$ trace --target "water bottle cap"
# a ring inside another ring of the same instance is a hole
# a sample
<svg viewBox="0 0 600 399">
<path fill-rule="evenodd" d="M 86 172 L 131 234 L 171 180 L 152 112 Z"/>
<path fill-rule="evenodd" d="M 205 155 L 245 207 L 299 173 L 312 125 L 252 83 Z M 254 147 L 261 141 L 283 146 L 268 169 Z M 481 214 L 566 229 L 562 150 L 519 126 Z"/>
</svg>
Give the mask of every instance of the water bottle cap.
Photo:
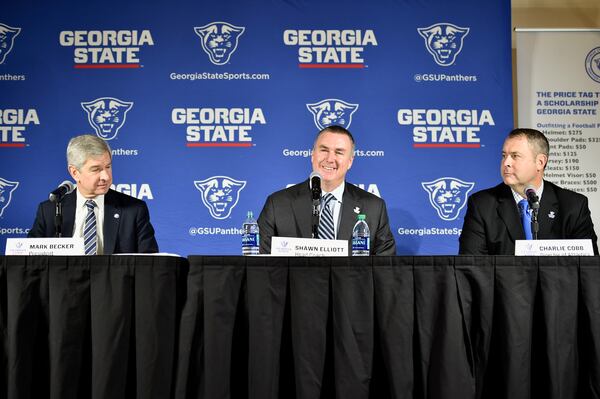
<svg viewBox="0 0 600 399">
<path fill-rule="evenodd" d="M 253 211 L 248 211 L 247 214 L 247 218 L 253 218 Z"/>
<path fill-rule="evenodd" d="M 360 214 L 357 216 L 358 220 L 364 220 L 366 219 L 366 215 L 362 214 Z"/>
</svg>

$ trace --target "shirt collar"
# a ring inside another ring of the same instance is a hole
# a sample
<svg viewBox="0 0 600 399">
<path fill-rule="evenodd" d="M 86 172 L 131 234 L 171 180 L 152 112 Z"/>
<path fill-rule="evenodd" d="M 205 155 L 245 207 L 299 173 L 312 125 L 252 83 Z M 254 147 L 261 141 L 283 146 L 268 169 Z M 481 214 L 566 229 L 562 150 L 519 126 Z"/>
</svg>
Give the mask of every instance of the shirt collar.
<svg viewBox="0 0 600 399">
<path fill-rule="evenodd" d="M 342 201 L 344 191 L 345 187 L 345 181 L 341 181 L 343 182 L 336 188 L 332 191 L 330 193 L 334 196 L 337 201 L 341 203 Z M 324 191 L 323 190 L 322 196 L 326 195 L 328 193 Z"/>
<path fill-rule="evenodd" d="M 514 199 L 517 204 L 522 200 L 524 199 L 523 197 L 514 190 L 511 187 L 511 191 Z M 542 180 L 540 187 L 536 189 L 536 194 L 538 197 L 541 202 L 541 200 L 544 186 L 544 181 Z"/>
<path fill-rule="evenodd" d="M 78 189 L 76 190 L 77 196 L 77 209 L 85 208 L 85 204 L 88 199 L 93 199 L 98 207 L 98 209 L 103 209 L 104 205 L 104 195 L 99 195 L 93 198 L 87 198 L 82 195 Z"/>
</svg>

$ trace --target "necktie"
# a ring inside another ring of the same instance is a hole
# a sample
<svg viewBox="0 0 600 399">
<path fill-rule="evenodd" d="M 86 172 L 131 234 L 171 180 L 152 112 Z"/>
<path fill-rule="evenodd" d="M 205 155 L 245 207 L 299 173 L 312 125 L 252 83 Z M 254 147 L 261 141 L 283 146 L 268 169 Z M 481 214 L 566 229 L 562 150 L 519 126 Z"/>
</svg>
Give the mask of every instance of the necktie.
<svg viewBox="0 0 600 399">
<path fill-rule="evenodd" d="M 331 210 L 329 206 L 330 202 L 336 198 L 330 193 L 328 193 L 323 197 L 322 202 L 322 210 L 318 230 L 318 239 L 335 239 L 334 228 L 333 215 Z"/>
<path fill-rule="evenodd" d="M 96 217 L 94 211 L 96 205 L 95 201 L 91 200 L 87 200 L 85 204 L 88 210 L 85 221 L 84 226 L 84 241 L 85 255 L 95 255 L 97 252 L 97 230 Z"/>
<path fill-rule="evenodd" d="M 518 203 L 519 209 L 522 223 L 525 234 L 526 240 L 532 240 L 533 236 L 532 237 L 531 219 L 531 215 L 528 209 L 528 202 L 525 198 Z"/>
</svg>

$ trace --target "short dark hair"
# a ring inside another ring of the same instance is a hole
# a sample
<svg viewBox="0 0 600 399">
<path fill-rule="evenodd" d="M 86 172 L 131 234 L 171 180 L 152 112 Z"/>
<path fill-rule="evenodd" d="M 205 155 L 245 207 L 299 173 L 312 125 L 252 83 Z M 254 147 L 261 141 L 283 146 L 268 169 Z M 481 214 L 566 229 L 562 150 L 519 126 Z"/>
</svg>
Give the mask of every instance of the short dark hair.
<svg viewBox="0 0 600 399">
<path fill-rule="evenodd" d="M 534 150 L 536 155 L 541 153 L 549 157 L 549 151 L 550 147 L 547 139 L 543 133 L 535 129 L 527 128 L 517 128 L 508 133 L 507 139 L 512 138 L 523 136 L 527 139 L 528 143 L 532 146 Z"/>
<path fill-rule="evenodd" d="M 355 147 L 355 141 L 352 134 L 351 135 L 350 131 L 343 127 L 338 125 L 331 125 L 320 130 L 316 137 L 313 146 L 313 150 L 315 146 L 318 139 L 321 135 L 325 133 L 329 133 L 342 134 L 348 136 L 352 144 L 352 153 L 354 153 Z"/>
</svg>

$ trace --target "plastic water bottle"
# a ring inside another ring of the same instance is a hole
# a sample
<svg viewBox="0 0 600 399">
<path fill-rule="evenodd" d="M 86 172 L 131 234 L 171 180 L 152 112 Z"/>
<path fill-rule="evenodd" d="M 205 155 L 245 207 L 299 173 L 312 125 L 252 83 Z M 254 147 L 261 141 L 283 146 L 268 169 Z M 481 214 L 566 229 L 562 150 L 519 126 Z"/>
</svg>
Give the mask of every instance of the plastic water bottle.
<svg viewBox="0 0 600 399">
<path fill-rule="evenodd" d="M 242 243 L 242 253 L 244 256 L 249 255 L 259 255 L 259 244 L 260 240 L 259 231 L 259 227 L 257 221 L 253 217 L 253 212 L 248 210 L 247 218 L 243 224 Z"/>
<path fill-rule="evenodd" d="M 359 214 L 357 217 L 357 221 L 353 227 L 352 242 L 352 256 L 370 256 L 370 231 L 368 226 L 365 220 L 366 216 L 363 214 Z"/>
</svg>

